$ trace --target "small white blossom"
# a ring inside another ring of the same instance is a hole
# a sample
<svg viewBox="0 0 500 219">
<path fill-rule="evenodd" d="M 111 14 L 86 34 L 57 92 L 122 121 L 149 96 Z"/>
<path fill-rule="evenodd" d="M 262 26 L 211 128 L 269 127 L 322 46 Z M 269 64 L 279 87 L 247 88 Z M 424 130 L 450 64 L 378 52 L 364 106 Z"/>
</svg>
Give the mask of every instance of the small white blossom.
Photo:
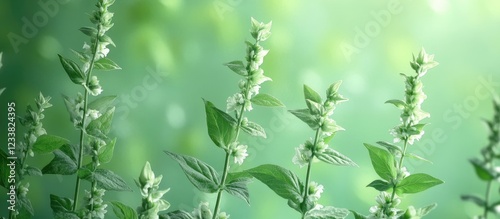
<svg viewBox="0 0 500 219">
<path fill-rule="evenodd" d="M 239 145 L 238 142 L 233 142 L 229 147 L 231 151 L 231 154 L 234 158 L 234 162 L 240 165 L 243 163 L 245 159 L 248 155 L 247 150 L 247 145 Z"/>
<path fill-rule="evenodd" d="M 309 196 L 312 201 L 318 201 L 320 199 L 321 195 L 321 192 L 322 194 L 324 189 L 323 185 L 321 185 L 313 181 L 312 181 L 309 186 Z"/>
<path fill-rule="evenodd" d="M 302 144 L 298 146 L 300 147 L 295 148 L 296 152 L 296 153 L 292 160 L 294 164 L 296 164 L 300 166 L 301 168 L 304 166 L 308 165 L 309 162 L 312 158 L 312 151 L 308 148 L 305 147 L 304 144 Z"/>
<path fill-rule="evenodd" d="M 229 112 L 236 111 L 234 110 L 239 110 L 242 105 L 243 105 L 244 101 L 243 95 L 241 93 L 237 93 L 231 96 L 227 99 L 227 107 L 226 111 Z"/>
</svg>

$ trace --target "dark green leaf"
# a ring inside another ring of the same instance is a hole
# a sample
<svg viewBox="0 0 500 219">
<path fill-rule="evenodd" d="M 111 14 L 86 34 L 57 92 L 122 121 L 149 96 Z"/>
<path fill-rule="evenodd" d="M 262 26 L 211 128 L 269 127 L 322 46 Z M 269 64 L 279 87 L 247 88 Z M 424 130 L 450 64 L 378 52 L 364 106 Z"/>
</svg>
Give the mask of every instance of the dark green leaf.
<svg viewBox="0 0 500 219">
<path fill-rule="evenodd" d="M 283 107 L 284 105 L 281 101 L 274 97 L 270 95 L 266 94 L 256 94 L 251 100 L 251 102 L 255 104 L 260 106 L 275 107 Z"/>
<path fill-rule="evenodd" d="M 191 183 L 202 192 L 210 193 L 214 193 L 218 191 L 219 186 L 218 184 L 220 180 L 219 176 L 215 169 L 203 162 L 193 157 L 182 155 L 177 154 L 167 151 L 164 152 L 168 155 L 178 163 Z"/>
<path fill-rule="evenodd" d="M 247 124 L 242 126 L 242 130 L 249 134 L 253 136 L 258 137 L 266 138 L 266 133 L 264 129 L 259 124 L 249 121 L 248 120 Z"/>
<path fill-rule="evenodd" d="M 291 171 L 279 166 L 270 164 L 265 164 L 260 166 L 247 170 L 247 172 L 260 181 L 266 185 L 278 195 L 284 199 L 291 200 L 296 203 L 302 203 L 302 196 L 303 186 L 298 177 Z"/>
<path fill-rule="evenodd" d="M 30 216 L 34 216 L 34 210 L 31 201 L 25 196 L 18 196 L 18 197 L 17 201 L 20 206 L 20 210 L 21 212 L 26 211 Z M 18 217 L 21 218 L 25 218 L 23 217 Z"/>
<path fill-rule="evenodd" d="M 114 202 L 111 202 L 113 209 L 114 214 L 120 219 L 136 219 L 138 218 L 137 214 L 134 209 L 122 203 L 116 201 L 112 201 Z"/>
<path fill-rule="evenodd" d="M 59 212 L 71 212 L 72 206 L 74 201 L 68 198 L 61 197 L 51 194 L 50 195 L 50 204 L 51 208 L 55 214 Z"/>
<path fill-rule="evenodd" d="M 321 104 L 322 103 L 320 95 L 315 91 L 311 88 L 304 84 L 304 86 L 303 87 L 305 100 L 308 100 L 308 99 L 319 104 Z M 308 104 L 307 101 L 306 102 L 306 104 Z"/>
<path fill-rule="evenodd" d="M 354 215 L 354 218 L 357 219 L 367 219 L 367 217 L 356 212 L 352 210 L 349 211 Z"/>
<path fill-rule="evenodd" d="M 320 209 L 314 209 L 308 212 L 306 217 L 304 218 L 309 219 L 342 219 L 346 218 L 349 214 L 349 210 L 341 208 L 338 208 L 330 206 L 327 206 Z"/>
<path fill-rule="evenodd" d="M 66 139 L 58 136 L 45 134 L 40 136 L 39 136 L 33 146 L 33 152 L 39 154 L 45 154 L 50 153 L 64 145 L 69 143 L 69 140 Z"/>
<path fill-rule="evenodd" d="M 97 186 L 106 190 L 123 191 L 131 191 L 131 189 L 127 186 L 125 181 L 119 176 L 110 170 L 104 169 L 97 169 L 93 172 L 88 177 L 82 178 L 89 181 L 90 182 L 95 181 L 97 184 Z"/>
<path fill-rule="evenodd" d="M 86 129 L 88 134 L 97 137 L 101 137 L 106 136 L 109 132 L 111 128 L 111 125 L 113 117 L 115 111 L 115 107 L 114 107 L 107 109 L 106 113 L 102 114 L 101 116 L 94 120 L 89 123 Z"/>
<path fill-rule="evenodd" d="M 495 177 L 495 173 L 492 172 L 492 171 L 485 167 L 485 165 L 480 161 L 476 159 L 473 159 L 469 161 L 471 162 L 471 163 L 474 167 L 476 174 L 481 180 L 486 181 L 490 181 L 494 179 Z"/>
<path fill-rule="evenodd" d="M 239 178 L 228 182 L 224 188 L 224 190 L 230 194 L 242 199 L 250 206 L 249 193 L 247 185 L 251 180 L 248 178 Z"/>
<path fill-rule="evenodd" d="M 351 159 L 335 150 L 330 148 L 326 148 L 322 153 L 318 153 L 314 155 L 320 160 L 326 163 L 341 166 L 357 166 L 357 164 L 351 160 Z"/>
<path fill-rule="evenodd" d="M 244 76 L 248 75 L 246 68 L 242 61 L 233 61 L 226 64 L 224 65 L 228 67 L 232 70 L 232 71 L 240 75 Z"/>
<path fill-rule="evenodd" d="M 207 122 L 208 133 L 211 139 L 217 146 L 221 147 L 226 146 L 235 141 L 236 134 L 236 128 L 235 126 L 236 122 L 231 116 L 224 112 L 218 109 L 209 101 L 205 101 L 206 118 Z"/>
<path fill-rule="evenodd" d="M 104 164 L 110 162 L 113 156 L 114 149 L 116 141 L 116 138 L 115 138 L 109 142 L 104 146 L 99 149 L 98 156 L 99 162 Z"/>
<path fill-rule="evenodd" d="M 113 106 L 113 102 L 116 100 L 117 96 L 115 95 L 111 96 L 104 96 L 100 97 L 89 103 L 88 108 L 96 110 L 102 113 L 105 113 L 109 108 Z"/>
<path fill-rule="evenodd" d="M 385 150 L 369 144 L 364 143 L 365 147 L 368 149 L 372 164 L 375 171 L 381 178 L 387 181 L 391 181 L 396 175 L 395 160 L 392 154 Z"/>
<path fill-rule="evenodd" d="M 159 215 L 160 219 L 196 219 L 189 215 L 191 214 L 182 210 L 178 210 L 164 214 Z"/>
<path fill-rule="evenodd" d="M 73 83 L 78 84 L 82 84 L 85 82 L 84 77 L 84 75 L 79 66 L 74 61 L 65 58 L 60 55 L 58 55 L 61 63 L 64 69 Z"/>
<path fill-rule="evenodd" d="M 406 194 L 417 193 L 428 189 L 435 186 L 443 183 L 444 182 L 440 180 L 429 175 L 422 173 L 417 173 L 409 176 L 403 179 L 397 186 L 397 191 L 401 193 Z"/>
<path fill-rule="evenodd" d="M 317 119 L 314 115 L 311 115 L 310 111 L 307 109 L 300 109 L 298 110 L 289 110 L 290 114 L 291 113 L 304 122 L 311 128 L 314 130 L 318 129 L 319 127 L 319 125 Z"/>
<path fill-rule="evenodd" d="M 389 103 L 394 105 L 395 106 L 400 109 L 405 109 L 403 108 L 407 105 L 406 104 L 404 101 L 393 99 L 394 100 L 389 100 L 384 103 Z"/>
<path fill-rule="evenodd" d="M 52 174 L 71 175 L 76 173 L 77 169 L 76 156 L 78 155 L 75 151 L 71 145 L 66 144 L 59 149 L 54 151 L 54 156 L 53 160 L 42 169 L 42 174 Z"/>
<path fill-rule="evenodd" d="M 26 173 L 26 175 L 33 176 L 42 176 L 42 174 L 41 170 L 35 167 L 29 166 L 28 165 L 25 169 Z"/>
<path fill-rule="evenodd" d="M 94 62 L 94 68 L 97 70 L 102 70 L 106 71 L 113 70 L 119 70 L 122 68 L 115 63 L 115 62 L 108 58 L 102 58 Z"/>
<path fill-rule="evenodd" d="M 95 28 L 91 27 L 81 27 L 79 30 L 86 35 L 93 38 L 97 35 L 97 30 Z"/>
<path fill-rule="evenodd" d="M 481 198 L 475 195 L 462 195 L 461 198 L 463 201 L 467 201 L 472 202 L 479 206 L 479 207 L 484 208 L 486 204 L 486 203 L 483 198 Z"/>
<path fill-rule="evenodd" d="M 380 180 L 376 180 L 367 185 L 367 187 L 372 187 L 379 191 L 386 191 L 392 188 L 393 186 L 393 185 L 385 181 Z"/>
</svg>

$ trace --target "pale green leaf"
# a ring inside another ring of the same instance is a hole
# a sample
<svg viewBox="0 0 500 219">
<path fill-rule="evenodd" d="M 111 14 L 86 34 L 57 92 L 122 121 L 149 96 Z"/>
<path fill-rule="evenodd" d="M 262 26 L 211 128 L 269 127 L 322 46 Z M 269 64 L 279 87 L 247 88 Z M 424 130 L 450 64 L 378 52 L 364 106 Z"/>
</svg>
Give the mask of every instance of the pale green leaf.
<svg viewBox="0 0 500 219">
<path fill-rule="evenodd" d="M 102 70 L 106 71 L 115 70 L 120 70 L 121 68 L 120 66 L 110 59 L 105 57 L 100 59 L 95 62 L 94 63 L 94 68 L 97 70 Z"/>
<path fill-rule="evenodd" d="M 405 178 L 398 184 L 396 189 L 400 193 L 404 194 L 408 194 L 417 193 L 428 189 L 435 186 L 443 183 L 444 182 L 440 180 L 429 175 L 422 173 L 417 173 L 409 176 Z"/>
<path fill-rule="evenodd" d="M 217 146 L 222 147 L 226 146 L 235 141 L 236 135 L 236 128 L 235 126 L 236 122 L 231 116 L 224 112 L 218 109 L 209 101 L 204 101 L 205 103 L 206 118 L 207 122 L 208 133 L 211 139 Z"/>
<path fill-rule="evenodd" d="M 341 166 L 357 166 L 357 164 L 351 160 L 351 159 L 335 150 L 331 148 L 326 148 L 323 152 L 319 153 L 316 153 L 315 156 L 320 160 L 326 163 Z"/>
<path fill-rule="evenodd" d="M 251 102 L 255 104 L 260 106 L 273 107 L 283 107 L 284 105 L 281 101 L 274 97 L 270 95 L 266 94 L 256 94 L 251 100 Z"/>
<path fill-rule="evenodd" d="M 296 203 L 302 202 L 302 196 L 303 186 L 298 177 L 291 171 L 279 166 L 270 164 L 266 164 L 247 170 L 247 172 L 260 181 L 266 185 L 278 195 L 284 199 L 291 200 Z"/>
<path fill-rule="evenodd" d="M 246 68 L 242 61 L 231 61 L 233 62 L 226 63 L 225 66 L 226 66 L 232 70 L 234 72 L 240 75 L 244 76 L 248 75 Z"/>
<path fill-rule="evenodd" d="M 319 128 L 318 122 L 316 117 L 313 115 L 311 115 L 310 111 L 307 109 L 301 109 L 297 110 L 289 110 L 290 114 L 291 113 L 304 122 L 312 129 L 315 130 Z"/>
<path fill-rule="evenodd" d="M 264 129 L 259 124 L 249 121 L 247 123 L 241 127 L 243 131 L 253 136 L 258 137 L 266 138 L 266 133 Z"/>
<path fill-rule="evenodd" d="M 375 172 L 383 179 L 387 181 L 391 181 L 396 175 L 395 160 L 392 154 L 385 150 L 369 144 L 364 143 L 365 147 L 368 149 L 373 168 L 374 168 Z"/>
</svg>

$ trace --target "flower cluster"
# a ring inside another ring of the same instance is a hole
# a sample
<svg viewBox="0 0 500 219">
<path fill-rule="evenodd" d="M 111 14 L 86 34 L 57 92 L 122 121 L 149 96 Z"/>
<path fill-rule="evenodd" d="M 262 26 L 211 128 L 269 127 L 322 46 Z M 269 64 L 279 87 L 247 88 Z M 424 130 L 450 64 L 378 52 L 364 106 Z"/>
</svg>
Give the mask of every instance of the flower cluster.
<svg viewBox="0 0 500 219">
<path fill-rule="evenodd" d="M 139 177 L 139 181 L 136 181 L 137 186 L 141 189 L 142 201 L 142 206 L 138 207 L 137 211 L 139 215 L 139 219 L 159 219 L 158 212 L 166 210 L 171 206 L 166 200 L 162 199 L 163 195 L 171 189 L 162 190 L 158 190 L 162 179 L 162 175 L 156 176 L 152 170 L 149 162 L 146 163 Z"/>
<path fill-rule="evenodd" d="M 240 165 L 244 162 L 245 158 L 248 156 L 247 149 L 247 145 L 242 145 L 237 142 L 234 142 L 229 145 L 229 151 L 231 155 L 232 155 L 234 159 L 234 163 L 236 163 Z"/>
<path fill-rule="evenodd" d="M 206 202 L 201 202 L 198 207 L 191 212 L 191 215 L 193 219 L 212 219 L 213 215 L 209 207 L 209 204 Z M 229 219 L 229 217 L 231 216 L 224 212 L 220 212 L 216 217 L 216 219 Z"/>
<path fill-rule="evenodd" d="M 327 137 L 338 131 L 344 130 L 342 127 L 338 126 L 334 120 L 330 118 L 334 111 L 337 104 L 348 100 L 338 93 L 338 90 L 342 82 L 340 81 L 331 85 L 326 92 L 327 98 L 323 103 L 318 99 L 315 100 L 308 98 L 306 94 L 306 103 L 308 107 L 307 112 L 309 118 L 306 122 L 312 129 L 322 133 L 323 136 Z M 324 142 L 324 137 L 319 137 L 315 142 L 311 139 L 300 145 L 295 149 L 296 153 L 292 160 L 294 164 L 296 164 L 302 167 L 308 164 L 313 159 L 314 155 L 319 155 L 329 149 L 329 145 Z M 309 87 L 305 86 L 305 91 L 312 92 Z M 291 112 L 295 114 L 292 110 Z"/>
<path fill-rule="evenodd" d="M 237 93 L 231 96 L 227 99 L 227 112 L 235 111 L 239 114 L 242 110 L 249 111 L 253 109 L 251 101 L 252 98 L 259 93 L 260 86 L 263 82 L 272 80 L 268 77 L 264 76 L 264 71 L 260 67 L 263 63 L 264 57 L 268 54 L 269 50 L 265 50 L 262 46 L 259 45 L 259 42 L 267 40 L 271 33 L 270 30 L 273 22 L 266 24 L 259 22 L 252 18 L 252 26 L 250 31 L 252 36 L 256 42 L 254 43 L 246 42 L 247 47 L 246 54 L 246 59 L 247 63 L 246 66 L 240 61 L 236 61 L 226 64 L 230 69 L 244 77 L 239 83 L 240 92 Z"/>
<path fill-rule="evenodd" d="M 104 204 L 104 202 L 102 198 L 104 196 L 105 190 L 100 188 L 92 187 L 91 191 L 85 191 L 86 193 L 85 199 L 86 207 L 83 211 L 83 217 L 81 218 L 90 219 L 104 219 L 107 211 L 106 209 L 108 204 Z"/>
<path fill-rule="evenodd" d="M 424 125 L 419 123 L 422 120 L 430 116 L 429 114 L 421 109 L 421 105 L 427 97 L 422 90 L 423 86 L 420 78 L 425 75 L 429 69 L 435 67 L 438 63 L 433 60 L 434 55 L 428 55 L 423 48 L 417 57 L 413 57 L 413 61 L 410 63 L 412 68 L 416 71 L 416 76 L 409 76 L 402 74 L 405 78 L 405 96 L 404 101 L 396 100 L 387 101 L 402 109 L 402 112 L 400 118 L 401 124 L 390 130 L 391 133 L 394 137 L 394 142 L 405 141 L 411 145 L 417 140 L 418 141 L 424 133 L 423 129 Z"/>
<path fill-rule="evenodd" d="M 27 107 L 26 114 L 24 118 L 20 118 L 20 123 L 27 128 L 27 132 L 24 135 L 24 141 L 20 142 L 20 146 L 21 154 L 24 157 L 26 153 L 32 157 L 34 156 L 32 149 L 33 144 L 34 144 L 39 136 L 46 134 L 46 130 L 44 129 L 41 121 L 44 117 L 43 111 L 53 105 L 49 103 L 51 97 L 47 96 L 46 98 L 41 92 L 38 97 L 35 99 L 36 109 L 34 109 L 30 106 Z"/>
<path fill-rule="evenodd" d="M 395 208 L 401 203 L 401 199 L 396 195 L 395 194 L 393 199 L 390 194 L 386 192 L 381 192 L 376 198 L 377 205 L 376 206 L 372 206 L 369 210 L 371 214 L 366 218 L 371 219 L 384 219 L 386 218 L 391 219 L 395 219 L 400 218 L 400 217 L 404 212 L 399 209 Z"/>
</svg>

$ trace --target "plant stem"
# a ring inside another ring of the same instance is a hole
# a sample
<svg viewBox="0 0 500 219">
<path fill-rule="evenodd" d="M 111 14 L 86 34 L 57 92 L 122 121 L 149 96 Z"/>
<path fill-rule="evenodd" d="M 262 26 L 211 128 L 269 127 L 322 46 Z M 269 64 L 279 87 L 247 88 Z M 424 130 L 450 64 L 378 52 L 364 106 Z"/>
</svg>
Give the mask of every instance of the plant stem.
<svg viewBox="0 0 500 219">
<path fill-rule="evenodd" d="M 230 161 L 231 151 L 226 150 L 226 153 L 224 166 L 222 178 L 220 183 L 215 206 L 212 219 L 216 219 L 217 216 L 219 211 L 221 198 L 222 196 L 223 188 L 225 185 L 228 173 L 230 167 L 229 163 Z M 236 142 L 239 137 L 239 136 L 241 125 L 242 120 L 245 106 L 245 102 L 241 108 L 237 122 L 236 131 L 236 135 L 235 140 Z"/>
<path fill-rule="evenodd" d="M 408 139 L 405 139 L 404 142 L 403 153 L 402 151 L 401 157 L 399 161 L 397 171 L 400 171 L 403 166 L 404 158 L 405 157 L 408 144 Z M 397 184 L 393 186 L 393 190 L 392 192 L 391 199 L 393 202 L 396 192 L 396 190 Z"/>
<path fill-rule="evenodd" d="M 88 106 L 89 92 L 87 87 L 85 87 L 84 97 L 84 105 L 82 122 L 82 126 L 80 131 L 79 146 L 78 164 L 77 162 L 78 171 L 82 167 L 85 135 L 86 135 L 85 128 L 86 115 L 88 110 Z M 98 25 L 97 33 L 95 41 L 94 48 L 92 48 L 92 53 L 93 53 L 89 68 L 86 75 L 87 77 L 85 86 L 89 84 L 91 78 L 91 74 L 94 67 L 94 63 L 97 55 L 97 49 L 99 42 L 100 25 Z M 74 196 L 74 202 L 72 207 L 72 211 L 76 211 L 78 203 L 79 194 L 81 179 L 77 176 L 75 189 Z"/>
<path fill-rule="evenodd" d="M 308 166 L 306 174 L 305 186 L 304 189 L 305 189 L 303 199 L 303 203 L 305 203 L 309 194 L 309 185 L 311 173 L 312 163 L 313 157 L 314 159 L 316 145 L 317 145 L 320 133 L 320 129 L 319 127 L 316 131 L 315 138 L 313 143 L 313 147 L 311 151 L 311 158 L 308 163 Z M 302 219 L 306 218 L 305 217 L 306 212 L 303 212 L 302 215 Z"/>
<path fill-rule="evenodd" d="M 483 215 L 484 219 L 487 219 L 488 218 L 488 214 L 489 198 L 492 184 L 492 180 L 488 181 L 487 187 L 485 195 L 485 202 L 484 211 Z"/>
</svg>

